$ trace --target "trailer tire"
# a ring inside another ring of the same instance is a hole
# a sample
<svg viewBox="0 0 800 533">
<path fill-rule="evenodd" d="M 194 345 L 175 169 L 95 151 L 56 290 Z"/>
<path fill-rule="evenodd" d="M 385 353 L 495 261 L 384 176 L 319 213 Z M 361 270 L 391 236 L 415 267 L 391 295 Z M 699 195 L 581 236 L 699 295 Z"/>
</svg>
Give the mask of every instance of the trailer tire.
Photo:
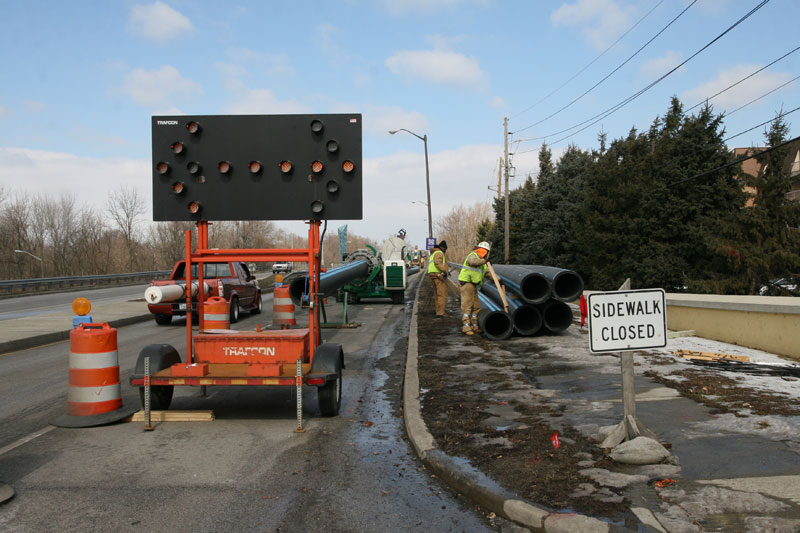
<svg viewBox="0 0 800 533">
<path fill-rule="evenodd" d="M 339 368 L 335 379 L 329 381 L 324 385 L 318 388 L 318 402 L 321 414 L 326 417 L 338 416 L 341 405 L 342 385 L 342 373 L 341 368 Z"/>
<path fill-rule="evenodd" d="M 150 357 L 150 375 L 181 362 L 179 354 L 175 348 L 167 344 L 146 345 L 140 353 L 137 361 L 134 373 L 135 376 L 144 376 L 144 361 L 145 357 Z M 174 391 L 174 386 L 151 386 L 151 410 L 168 410 Z M 140 398 L 143 409 L 145 402 L 145 392 L 144 387 L 139 387 Z"/>
<path fill-rule="evenodd" d="M 238 296 L 232 296 L 230 303 L 230 324 L 237 323 L 239 320 L 239 313 L 240 313 L 238 300 Z"/>
<path fill-rule="evenodd" d="M 401 291 L 396 291 L 391 293 L 392 304 L 402 304 L 404 301 L 404 293 Z"/>
<path fill-rule="evenodd" d="M 172 317 L 171 315 L 159 314 L 155 314 L 154 317 L 155 322 L 159 325 L 163 326 L 170 325 L 172 321 Z"/>
<path fill-rule="evenodd" d="M 253 314 L 260 314 L 262 311 L 263 307 L 262 296 L 262 292 L 258 291 L 256 299 L 255 306 L 251 309 L 250 313 Z"/>
</svg>

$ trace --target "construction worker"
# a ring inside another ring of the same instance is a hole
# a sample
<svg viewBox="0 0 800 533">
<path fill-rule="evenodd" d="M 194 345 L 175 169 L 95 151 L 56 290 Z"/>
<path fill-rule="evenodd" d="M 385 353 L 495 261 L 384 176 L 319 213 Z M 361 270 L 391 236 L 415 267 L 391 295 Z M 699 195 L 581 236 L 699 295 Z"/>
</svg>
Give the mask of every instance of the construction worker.
<svg viewBox="0 0 800 533">
<path fill-rule="evenodd" d="M 476 333 L 481 333 L 478 323 L 477 317 L 480 310 L 480 304 L 477 292 L 479 286 L 483 284 L 483 279 L 487 269 L 487 256 L 490 250 L 490 244 L 484 241 L 479 243 L 475 249 L 467 255 L 458 278 L 460 289 L 462 317 L 462 332 L 467 335 L 472 335 Z"/>
<path fill-rule="evenodd" d="M 437 317 L 446 317 L 445 310 L 447 296 L 447 286 L 448 268 L 445 253 L 447 249 L 447 244 L 444 239 L 431 250 L 431 252 L 428 263 L 428 273 L 432 282 L 435 301 L 435 313 Z"/>
</svg>

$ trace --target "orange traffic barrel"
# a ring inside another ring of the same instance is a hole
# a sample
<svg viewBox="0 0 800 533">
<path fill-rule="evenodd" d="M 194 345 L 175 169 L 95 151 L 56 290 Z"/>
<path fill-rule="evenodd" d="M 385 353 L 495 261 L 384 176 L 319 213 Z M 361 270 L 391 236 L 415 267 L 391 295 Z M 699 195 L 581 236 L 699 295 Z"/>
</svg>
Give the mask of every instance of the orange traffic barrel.
<svg viewBox="0 0 800 533">
<path fill-rule="evenodd" d="M 67 402 L 67 415 L 57 420 L 54 425 L 65 427 L 87 427 L 120 420 L 132 413 L 136 409 L 124 410 L 120 386 L 117 341 L 117 331 L 107 323 L 97 324 L 85 323 L 70 331 L 70 343 Z"/>
<path fill-rule="evenodd" d="M 230 325 L 230 305 L 226 299 L 216 296 L 207 299 L 204 305 L 204 329 L 229 329 Z"/>
<path fill-rule="evenodd" d="M 273 326 L 283 329 L 296 325 L 295 312 L 295 308 L 290 295 L 290 291 L 288 286 L 281 285 L 274 288 L 273 301 Z"/>
</svg>

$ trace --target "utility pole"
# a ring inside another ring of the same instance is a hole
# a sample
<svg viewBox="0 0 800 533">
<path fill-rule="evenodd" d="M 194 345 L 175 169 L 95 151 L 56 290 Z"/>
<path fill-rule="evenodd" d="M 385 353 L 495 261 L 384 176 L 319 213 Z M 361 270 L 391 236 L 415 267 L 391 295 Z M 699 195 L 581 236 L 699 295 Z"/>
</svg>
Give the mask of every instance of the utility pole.
<svg viewBox="0 0 800 533">
<path fill-rule="evenodd" d="M 502 179 L 503 157 L 499 158 L 498 174 L 497 197 L 497 201 L 499 202 L 501 198 L 502 187 L 502 183 L 501 181 Z"/>
<path fill-rule="evenodd" d="M 508 118 L 504 117 L 504 149 L 505 159 L 504 163 L 505 181 L 505 192 L 504 233 L 504 263 L 508 265 L 510 259 L 509 216 L 509 162 L 508 158 L 509 154 L 508 149 Z"/>
</svg>

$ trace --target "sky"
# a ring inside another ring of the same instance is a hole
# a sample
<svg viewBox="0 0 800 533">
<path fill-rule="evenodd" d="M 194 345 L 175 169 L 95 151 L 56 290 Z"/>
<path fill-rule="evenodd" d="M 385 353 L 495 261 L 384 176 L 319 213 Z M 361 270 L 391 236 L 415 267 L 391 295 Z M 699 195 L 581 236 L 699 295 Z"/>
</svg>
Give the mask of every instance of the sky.
<svg viewBox="0 0 800 533">
<path fill-rule="evenodd" d="M 151 115 L 362 113 L 364 220 L 330 222 L 335 227 L 347 223 L 350 231 L 381 241 L 405 227 L 409 243 L 423 247 L 427 231 L 424 142 L 403 130 L 392 136 L 387 131 L 402 128 L 427 137 L 433 219 L 444 216 L 454 205 L 490 201 L 496 193 L 499 159 L 504 153 L 504 119 L 508 117 L 513 189 L 538 172 L 538 150 L 545 139 L 557 158 L 570 143 L 587 150 L 597 148 L 601 130 L 611 139 L 626 136 L 632 127 L 646 129 L 676 95 L 689 109 L 788 53 L 786 57 L 708 101 L 717 113 L 725 113 L 726 136 L 731 136 L 800 106 L 800 53 L 795 21 L 800 20 L 800 1 L 771 0 L 730 31 L 713 41 L 762 2 L 755 0 L 365 0 L 272 2 L 268 1 L 144 0 L 88 1 L 0 0 L 0 185 L 6 194 L 73 194 L 79 203 L 103 210 L 110 191 L 135 187 L 146 200 L 145 222 L 152 219 Z M 729 147 L 762 146 L 764 126 L 728 141 Z M 612 114 L 595 118 L 672 72 Z M 301 222 L 278 222 L 281 227 L 305 236 Z M 800 112 L 786 116 L 794 136 Z"/>
</svg>

